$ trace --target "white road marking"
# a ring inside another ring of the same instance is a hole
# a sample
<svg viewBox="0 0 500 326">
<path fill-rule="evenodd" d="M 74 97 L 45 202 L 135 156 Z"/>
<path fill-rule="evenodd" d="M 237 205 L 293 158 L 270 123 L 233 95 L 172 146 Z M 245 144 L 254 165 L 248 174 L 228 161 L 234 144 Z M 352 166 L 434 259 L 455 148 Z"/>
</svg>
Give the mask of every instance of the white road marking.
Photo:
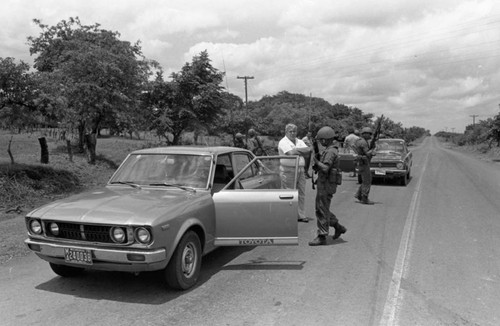
<svg viewBox="0 0 500 326">
<path fill-rule="evenodd" d="M 418 183 L 414 192 L 404 227 L 398 252 L 388 293 L 379 325 L 384 326 L 392 326 L 399 325 L 398 312 L 401 304 L 402 294 L 400 290 L 401 284 L 401 280 L 406 277 L 408 269 L 411 249 L 413 245 L 414 231 L 418 214 L 418 210 L 420 199 L 421 186 L 423 178 L 427 165 L 429 153 L 427 153 Z"/>
</svg>

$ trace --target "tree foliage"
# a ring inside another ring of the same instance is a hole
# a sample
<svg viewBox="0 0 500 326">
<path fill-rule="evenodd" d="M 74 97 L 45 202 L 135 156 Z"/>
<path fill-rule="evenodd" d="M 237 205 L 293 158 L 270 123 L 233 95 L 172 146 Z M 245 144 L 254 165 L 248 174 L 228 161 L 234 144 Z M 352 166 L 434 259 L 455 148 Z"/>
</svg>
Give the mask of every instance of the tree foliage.
<svg viewBox="0 0 500 326">
<path fill-rule="evenodd" d="M 152 128 L 160 135 L 166 135 L 167 131 L 173 135 L 172 144 L 179 144 L 182 132 L 193 130 L 200 132 L 200 130 L 208 130 L 207 127 L 218 119 L 223 110 L 224 100 L 222 93 L 222 83 L 224 74 L 212 66 L 207 51 L 203 51 L 199 55 L 194 56 L 191 63 L 186 63 L 178 73 L 172 73 L 170 81 L 165 81 L 159 73 L 145 97 L 153 119 Z"/>
<path fill-rule="evenodd" d="M 0 58 L 0 119 L 5 127 L 16 128 L 21 128 L 25 125 L 36 122 L 35 107 L 36 88 L 32 76 L 29 72 L 30 66 L 23 61 L 16 63 L 14 58 L 9 57 L 7 58 Z"/>
<path fill-rule="evenodd" d="M 298 135 L 305 135 L 309 130 L 314 134 L 323 126 L 328 125 L 335 129 L 340 137 L 347 134 L 347 129 L 350 125 L 358 128 L 365 126 L 371 123 L 372 114 L 363 114 L 361 110 L 341 104 L 332 105 L 323 99 L 314 97 L 310 97 L 300 94 L 294 94 L 284 91 L 272 96 L 265 96 L 261 100 L 250 103 L 250 113 L 256 127 L 261 133 L 277 137 L 283 136 L 286 124 L 292 123 L 298 126 Z"/>
<path fill-rule="evenodd" d="M 460 145 L 470 144 L 487 143 L 489 148 L 496 142 L 496 146 L 500 146 L 500 113 L 492 118 L 489 118 L 485 120 L 481 120 L 477 123 L 473 124 L 467 126 L 465 131 L 463 135 L 455 141 Z"/>
<path fill-rule="evenodd" d="M 101 29 L 99 24 L 89 25 L 82 25 L 78 18 L 70 18 L 50 27 L 35 18 L 34 22 L 43 30 L 38 37 L 29 37 L 30 53 L 36 55 L 34 67 L 42 74 L 45 81 L 53 81 L 52 86 L 47 88 L 47 94 L 52 94 L 52 99 L 65 97 L 66 109 L 58 113 L 60 120 L 65 122 L 76 121 L 80 132 L 80 145 L 85 129 L 95 136 L 102 123 L 107 120 L 129 123 L 137 113 L 139 95 L 149 75 L 149 67 L 151 63 L 144 59 L 139 43 L 133 44 L 119 39 L 120 33 Z"/>
<path fill-rule="evenodd" d="M 338 103 L 333 105 L 321 98 L 310 97 L 300 94 L 294 94 L 284 91 L 272 96 L 265 96 L 259 101 L 251 102 L 249 106 L 252 124 L 260 133 L 276 137 L 282 137 L 284 133 L 285 124 L 292 123 L 297 125 L 299 136 L 305 135 L 309 130 L 315 135 L 318 130 L 325 125 L 331 127 L 336 131 L 338 140 L 343 140 L 348 134 L 348 128 L 360 129 L 367 126 L 374 127 L 374 115 L 370 113 L 365 113 L 360 109 L 355 107 L 351 107 Z M 386 137 L 402 138 L 408 141 L 412 141 L 425 135 L 429 135 L 429 131 L 419 127 L 404 128 L 401 122 L 395 122 L 388 118 L 385 118 L 382 127 L 382 132 Z"/>
</svg>

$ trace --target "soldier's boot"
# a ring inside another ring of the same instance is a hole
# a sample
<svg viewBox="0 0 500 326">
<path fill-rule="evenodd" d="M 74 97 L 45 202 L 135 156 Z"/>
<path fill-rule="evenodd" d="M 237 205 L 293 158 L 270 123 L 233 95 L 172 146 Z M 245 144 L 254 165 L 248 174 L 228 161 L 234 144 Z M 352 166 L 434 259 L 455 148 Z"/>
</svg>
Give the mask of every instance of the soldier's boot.
<svg viewBox="0 0 500 326">
<path fill-rule="evenodd" d="M 335 231 L 335 232 L 333 236 L 332 235 L 333 240 L 337 239 L 348 230 L 338 222 L 334 225 Z"/>
<path fill-rule="evenodd" d="M 362 196 L 361 201 L 362 204 L 369 205 L 373 205 L 374 203 L 374 202 L 369 200 L 367 196 Z"/>
<path fill-rule="evenodd" d="M 354 194 L 354 198 L 355 198 L 360 201 L 361 201 L 362 198 L 360 192 L 359 191 Z"/>
<path fill-rule="evenodd" d="M 309 246 L 315 246 L 326 245 L 326 236 L 322 235 L 318 235 L 316 238 L 309 242 Z"/>
</svg>

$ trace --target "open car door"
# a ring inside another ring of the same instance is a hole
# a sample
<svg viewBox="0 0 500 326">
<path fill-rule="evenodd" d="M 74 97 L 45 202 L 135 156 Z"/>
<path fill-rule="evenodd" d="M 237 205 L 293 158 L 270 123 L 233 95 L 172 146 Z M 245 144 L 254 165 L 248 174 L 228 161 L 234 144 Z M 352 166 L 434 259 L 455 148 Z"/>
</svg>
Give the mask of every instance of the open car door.
<svg viewBox="0 0 500 326">
<path fill-rule="evenodd" d="M 213 194 L 213 198 L 215 206 L 216 224 L 216 231 L 215 246 L 245 246 L 268 245 L 298 245 L 298 227 L 297 223 L 298 189 L 281 189 L 280 164 L 286 161 L 288 166 L 295 165 L 295 178 L 297 178 L 298 162 L 298 157 L 292 156 L 266 156 L 255 158 L 247 165 L 220 191 Z"/>
</svg>

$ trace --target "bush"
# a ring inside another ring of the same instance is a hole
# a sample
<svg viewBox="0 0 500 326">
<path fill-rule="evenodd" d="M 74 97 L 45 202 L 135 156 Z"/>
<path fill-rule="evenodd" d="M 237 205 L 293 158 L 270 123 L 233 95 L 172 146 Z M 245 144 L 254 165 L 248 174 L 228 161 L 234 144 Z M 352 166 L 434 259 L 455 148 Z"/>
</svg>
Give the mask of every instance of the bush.
<svg viewBox="0 0 500 326">
<path fill-rule="evenodd" d="M 74 191 L 81 187 L 79 178 L 69 171 L 56 169 L 47 166 L 20 164 L 0 164 L 0 184 L 3 184 L 0 188 L 0 196 L 2 199 L 2 206 L 9 207 L 20 205 L 30 204 L 35 200 L 40 198 L 47 198 L 52 196 Z"/>
</svg>

